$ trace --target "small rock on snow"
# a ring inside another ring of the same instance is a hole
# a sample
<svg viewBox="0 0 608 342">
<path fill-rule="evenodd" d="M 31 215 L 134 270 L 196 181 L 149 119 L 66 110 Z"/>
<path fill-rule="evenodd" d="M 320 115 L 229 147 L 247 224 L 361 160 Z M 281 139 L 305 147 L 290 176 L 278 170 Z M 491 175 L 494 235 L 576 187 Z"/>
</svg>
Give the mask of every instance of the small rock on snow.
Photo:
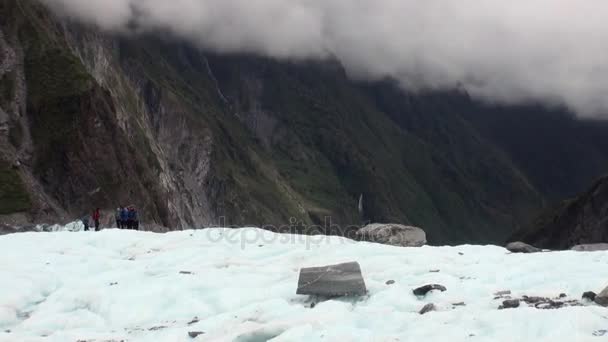
<svg viewBox="0 0 608 342">
<path fill-rule="evenodd" d="M 203 334 L 204 334 L 204 332 L 196 331 L 190 331 L 192 332 L 188 332 L 189 337 L 191 338 L 195 338 Z"/>
<path fill-rule="evenodd" d="M 593 336 L 599 337 L 604 336 L 608 334 L 608 330 L 597 330 L 593 332 Z"/>
<path fill-rule="evenodd" d="M 509 290 L 505 290 L 503 291 L 499 291 L 495 293 L 494 292 L 494 296 L 498 296 L 499 297 L 504 296 L 511 295 L 512 292 Z"/>
<path fill-rule="evenodd" d="M 513 253 L 534 253 L 541 252 L 542 250 L 522 242 L 512 242 L 512 243 L 507 244 L 506 249 Z"/>
<path fill-rule="evenodd" d="M 437 310 L 434 304 L 432 303 L 428 303 L 430 304 L 426 304 L 419 312 L 420 315 L 423 315 L 429 312 Z"/>
<path fill-rule="evenodd" d="M 584 293 L 583 292 L 582 299 L 586 299 L 590 301 L 595 301 L 595 299 L 597 295 L 595 292 L 591 291 L 588 291 Z"/>
<path fill-rule="evenodd" d="M 395 281 L 393 280 L 388 280 L 386 283 L 386 285 L 391 285 L 395 284 Z"/>
<path fill-rule="evenodd" d="M 433 290 L 438 290 L 442 292 L 447 291 L 447 288 L 444 286 L 436 284 L 430 284 L 432 285 L 427 285 L 414 289 L 413 292 L 416 296 L 424 296 L 429 292 Z"/>
<path fill-rule="evenodd" d="M 503 303 L 499 308 L 499 309 L 503 309 L 516 308 L 520 306 L 520 300 L 516 299 L 512 300 L 507 300 L 503 301 Z"/>
</svg>

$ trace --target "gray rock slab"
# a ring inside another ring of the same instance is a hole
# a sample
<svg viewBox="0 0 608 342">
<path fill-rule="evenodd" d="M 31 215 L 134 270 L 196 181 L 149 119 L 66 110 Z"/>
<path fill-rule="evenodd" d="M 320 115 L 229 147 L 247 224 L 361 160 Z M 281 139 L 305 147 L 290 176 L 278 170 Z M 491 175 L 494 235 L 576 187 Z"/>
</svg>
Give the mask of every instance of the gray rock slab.
<svg viewBox="0 0 608 342">
<path fill-rule="evenodd" d="M 298 284 L 297 295 L 312 295 L 326 297 L 357 296 L 361 296 L 367 293 L 365 282 L 362 275 L 360 265 L 356 262 L 352 262 L 342 264 L 319 267 L 305 268 L 301 268 Z"/>
</svg>

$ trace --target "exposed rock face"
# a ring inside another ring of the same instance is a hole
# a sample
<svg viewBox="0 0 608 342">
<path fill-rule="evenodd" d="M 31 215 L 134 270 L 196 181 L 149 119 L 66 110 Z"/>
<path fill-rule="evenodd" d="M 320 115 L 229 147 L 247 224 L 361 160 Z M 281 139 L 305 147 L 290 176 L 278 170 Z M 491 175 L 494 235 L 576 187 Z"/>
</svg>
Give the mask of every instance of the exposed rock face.
<svg viewBox="0 0 608 342">
<path fill-rule="evenodd" d="M 514 253 L 534 253 L 541 252 L 542 250 L 522 242 L 512 242 L 512 243 L 507 244 L 506 249 Z"/>
<path fill-rule="evenodd" d="M 543 248 L 554 249 L 571 249 L 579 251 L 591 251 L 608 249 L 608 175 L 596 181 L 588 191 L 573 199 L 565 201 L 554 208 L 548 210 L 533 222 L 531 226 L 516 233 L 512 239 L 519 239 Z"/>
<path fill-rule="evenodd" d="M 397 224 L 370 224 L 357 231 L 357 236 L 360 240 L 374 242 L 388 245 L 406 247 L 420 247 L 427 243 L 425 231 L 419 228 Z"/>
<path fill-rule="evenodd" d="M 142 223 L 174 229 L 214 225 L 261 226 L 271 229 L 286 225 L 305 233 L 318 233 L 317 226 L 359 227 L 362 222 L 397 222 L 424 227 L 427 241 L 438 244 L 503 241 L 555 191 L 562 192 L 599 174 L 608 160 L 608 148 L 601 144 L 608 130 L 595 125 L 586 128 L 559 115 L 535 123 L 533 119 L 554 113 L 538 108 L 527 108 L 524 128 L 536 134 L 522 140 L 522 128 L 493 130 L 484 120 L 498 121 L 512 128 L 525 120 L 507 121 L 526 107 L 486 107 L 457 92 L 424 95 L 409 93 L 391 82 L 358 83 L 348 78 L 344 68 L 336 62 L 297 62 L 271 60 L 248 55 L 217 55 L 180 42 L 151 35 L 124 38 L 55 17 L 41 5 L 45 1 L 5 0 L 0 2 L 0 105 L 0 171 L 0 194 L 0 222 L 6 223 L 4 214 L 23 213 L 29 222 L 71 221 L 96 207 L 111 211 L 119 205 L 135 204 L 140 210 Z M 563 171 L 568 182 L 546 181 L 544 169 L 536 166 L 532 146 L 540 146 L 544 156 L 557 156 L 550 164 Z M 559 138 L 549 139 L 553 149 L 529 143 L 540 129 Z M 572 149 L 566 136 L 576 136 L 577 150 Z M 568 134 L 563 134 L 555 122 L 565 125 Z M 527 147 L 518 151 L 518 142 Z M 594 150 L 594 154 L 577 152 Z"/>
</svg>

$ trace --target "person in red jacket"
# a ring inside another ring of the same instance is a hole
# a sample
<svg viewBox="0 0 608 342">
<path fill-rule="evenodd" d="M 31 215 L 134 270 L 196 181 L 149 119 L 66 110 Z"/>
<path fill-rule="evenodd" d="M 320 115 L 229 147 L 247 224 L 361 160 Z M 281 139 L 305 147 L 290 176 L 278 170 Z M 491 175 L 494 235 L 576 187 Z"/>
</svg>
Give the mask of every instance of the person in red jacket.
<svg viewBox="0 0 608 342">
<path fill-rule="evenodd" d="M 99 231 L 100 229 L 100 208 L 96 208 L 93 213 L 92 216 L 95 226 L 95 231 Z"/>
</svg>

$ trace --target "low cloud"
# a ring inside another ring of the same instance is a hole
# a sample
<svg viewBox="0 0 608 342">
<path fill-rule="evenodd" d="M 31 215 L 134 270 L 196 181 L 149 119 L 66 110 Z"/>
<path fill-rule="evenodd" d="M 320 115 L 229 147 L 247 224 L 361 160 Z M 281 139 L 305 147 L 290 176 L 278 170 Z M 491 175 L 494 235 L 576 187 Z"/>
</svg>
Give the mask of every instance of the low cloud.
<svg viewBox="0 0 608 342">
<path fill-rule="evenodd" d="M 160 29 L 168 30 L 205 48 L 220 52 L 253 53 L 276 58 L 302 59 L 307 58 L 336 58 L 345 66 L 352 77 L 370 79 L 395 78 L 410 90 L 464 88 L 476 98 L 507 103 L 542 102 L 553 105 L 564 105 L 582 116 L 593 117 L 608 116 L 608 2 L 604 0 L 526 0 L 516 1 L 494 0 L 41 0 L 59 12 L 110 30 L 128 32 L 132 26 L 144 31 Z"/>
</svg>

